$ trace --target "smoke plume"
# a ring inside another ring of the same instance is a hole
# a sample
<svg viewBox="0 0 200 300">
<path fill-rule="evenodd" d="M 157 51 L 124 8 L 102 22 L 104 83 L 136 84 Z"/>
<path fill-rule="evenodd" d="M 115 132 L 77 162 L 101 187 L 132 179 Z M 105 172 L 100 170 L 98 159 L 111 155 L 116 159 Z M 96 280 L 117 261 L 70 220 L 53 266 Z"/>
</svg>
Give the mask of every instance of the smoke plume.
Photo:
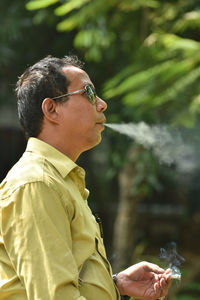
<svg viewBox="0 0 200 300">
<path fill-rule="evenodd" d="M 172 271 L 172 277 L 176 278 L 175 275 L 179 275 L 181 278 L 181 273 L 179 268 L 180 266 L 185 260 L 182 256 L 178 254 L 177 249 L 176 243 L 175 242 L 171 242 L 167 244 L 165 248 L 161 248 L 160 251 L 160 259 L 166 263 L 168 264 L 168 266 Z"/>
<path fill-rule="evenodd" d="M 197 166 L 197 157 L 194 145 L 187 143 L 178 130 L 173 129 L 170 130 L 167 126 L 161 125 L 150 126 L 143 122 L 136 124 L 132 123 L 124 124 L 104 124 L 108 127 L 122 134 L 124 134 L 135 141 L 138 144 L 143 145 L 146 149 L 150 149 L 156 155 L 160 162 L 168 165 L 175 164 L 178 170 L 182 172 L 188 173 L 194 170 Z"/>
</svg>

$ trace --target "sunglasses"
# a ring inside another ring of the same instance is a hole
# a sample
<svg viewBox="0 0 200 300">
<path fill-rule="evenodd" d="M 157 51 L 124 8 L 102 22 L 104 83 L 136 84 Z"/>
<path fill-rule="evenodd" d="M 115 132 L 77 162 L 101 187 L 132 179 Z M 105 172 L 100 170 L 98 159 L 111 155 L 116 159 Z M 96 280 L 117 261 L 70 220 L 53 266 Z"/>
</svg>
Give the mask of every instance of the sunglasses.
<svg viewBox="0 0 200 300">
<path fill-rule="evenodd" d="M 90 103 L 94 105 L 96 103 L 96 99 L 97 95 L 94 87 L 88 84 L 88 85 L 85 86 L 84 89 L 76 90 L 78 91 L 69 92 L 69 93 L 58 96 L 52 98 L 50 98 L 54 100 L 64 97 L 71 95 L 73 95 L 78 94 L 84 92 L 82 93 L 86 93 L 87 96 L 90 102 Z"/>
</svg>

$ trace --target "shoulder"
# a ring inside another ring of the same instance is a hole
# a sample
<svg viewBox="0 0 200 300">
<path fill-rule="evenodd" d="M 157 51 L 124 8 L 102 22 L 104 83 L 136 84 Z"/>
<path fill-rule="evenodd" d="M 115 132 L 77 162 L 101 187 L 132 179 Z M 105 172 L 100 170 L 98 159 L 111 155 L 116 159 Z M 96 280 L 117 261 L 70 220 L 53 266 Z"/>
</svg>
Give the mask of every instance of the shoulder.
<svg viewBox="0 0 200 300">
<path fill-rule="evenodd" d="M 48 163 L 44 157 L 36 155 L 28 155 L 24 154 L 16 164 L 14 165 L 0 185 L 0 195 L 1 199 L 7 197 L 8 197 L 12 194 L 17 190 L 24 188 L 26 186 L 31 186 L 32 184 L 45 185 L 50 187 L 56 185 L 52 183 L 54 182 L 53 177 L 55 177 L 54 168 Z"/>
</svg>

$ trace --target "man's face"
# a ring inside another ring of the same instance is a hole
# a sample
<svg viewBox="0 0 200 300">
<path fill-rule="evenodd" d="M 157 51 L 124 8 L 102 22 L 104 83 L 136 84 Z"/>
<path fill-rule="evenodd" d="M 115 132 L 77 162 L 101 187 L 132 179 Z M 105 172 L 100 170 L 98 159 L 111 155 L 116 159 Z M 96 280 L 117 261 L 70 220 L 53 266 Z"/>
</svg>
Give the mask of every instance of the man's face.
<svg viewBox="0 0 200 300">
<path fill-rule="evenodd" d="M 81 93 L 68 96 L 69 97 L 67 101 L 59 104 L 59 108 L 62 116 L 61 123 L 62 138 L 66 140 L 66 143 L 71 143 L 71 144 L 75 151 L 83 152 L 93 147 L 98 144 L 101 140 L 101 133 L 104 129 L 104 124 L 106 120 L 104 114 L 107 107 L 106 103 L 99 97 L 96 98 L 96 104 L 91 104 L 85 92 L 81 92 Z M 93 85 L 89 77 L 86 72 L 76 67 L 72 66 L 67 66 L 63 68 L 64 73 L 66 74 L 70 81 L 68 88 L 68 93 L 82 89 L 88 84 Z"/>
</svg>

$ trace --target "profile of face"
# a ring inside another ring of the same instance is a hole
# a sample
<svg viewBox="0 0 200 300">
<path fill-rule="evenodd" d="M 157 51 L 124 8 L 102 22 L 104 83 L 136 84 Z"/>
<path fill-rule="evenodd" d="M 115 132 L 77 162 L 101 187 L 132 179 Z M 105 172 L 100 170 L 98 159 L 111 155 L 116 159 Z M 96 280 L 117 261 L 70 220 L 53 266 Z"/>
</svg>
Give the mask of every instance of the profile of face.
<svg viewBox="0 0 200 300">
<path fill-rule="evenodd" d="M 63 68 L 63 71 L 66 75 L 70 81 L 68 88 L 68 94 L 72 93 L 65 102 L 58 102 L 58 107 L 60 115 L 60 134 L 62 139 L 73 146 L 74 149 L 81 152 L 85 151 L 93 147 L 98 144 L 101 140 L 101 133 L 104 129 L 104 124 L 106 120 L 104 113 L 108 105 L 100 98 L 96 95 L 96 102 L 92 104 L 84 88 L 88 85 L 94 87 L 87 73 L 83 70 L 77 67 L 71 65 Z M 83 91 L 73 94 L 73 92 L 81 90 Z"/>
</svg>

